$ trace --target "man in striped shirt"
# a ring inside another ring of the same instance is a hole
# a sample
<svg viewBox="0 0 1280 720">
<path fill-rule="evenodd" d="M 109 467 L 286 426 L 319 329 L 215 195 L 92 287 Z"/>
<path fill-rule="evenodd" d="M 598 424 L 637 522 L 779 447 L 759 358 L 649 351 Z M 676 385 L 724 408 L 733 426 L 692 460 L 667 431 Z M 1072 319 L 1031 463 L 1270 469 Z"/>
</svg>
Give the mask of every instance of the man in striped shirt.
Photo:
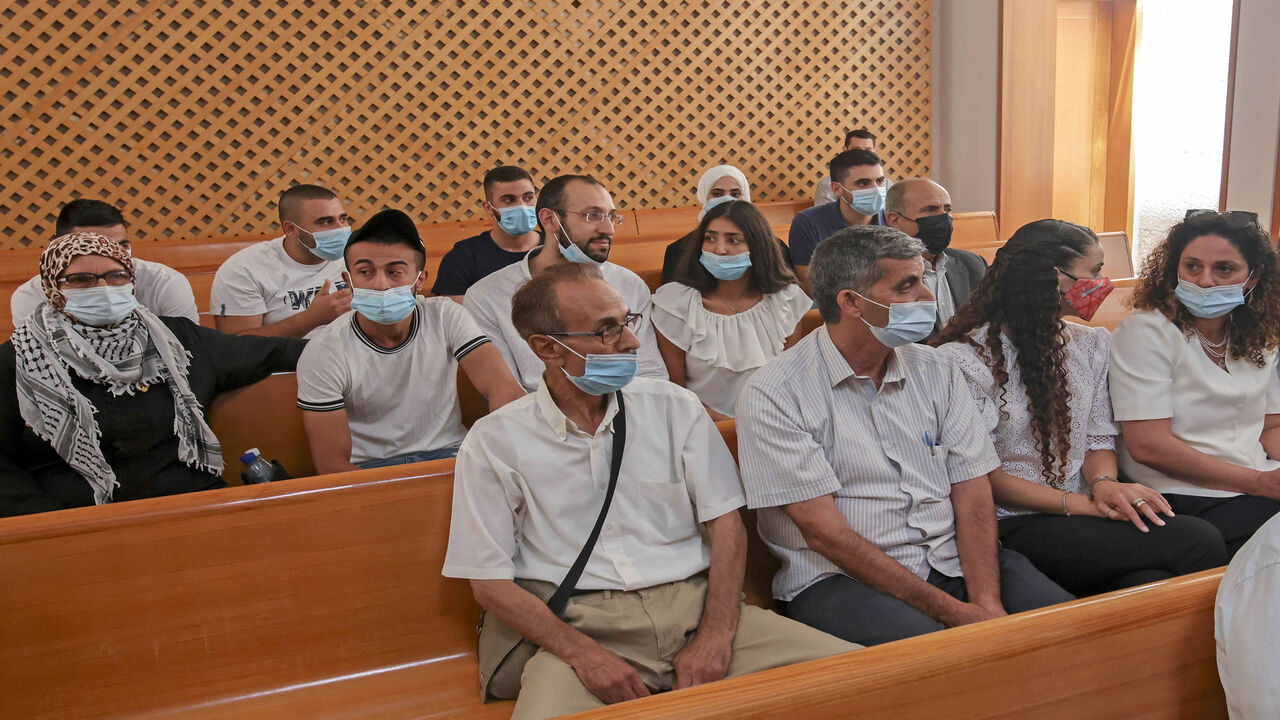
<svg viewBox="0 0 1280 720">
<path fill-rule="evenodd" d="M 987 475 L 1000 463 L 958 369 L 936 349 L 913 344 L 931 332 L 936 311 L 933 296 L 923 282 L 922 243 L 893 228 L 866 226 L 840 231 L 820 244 L 814 256 L 813 291 L 825 325 L 757 373 L 739 397 L 737 409 L 741 470 L 749 506 L 759 509 L 759 534 L 783 563 L 773 585 L 782 613 L 847 640 L 870 645 L 1073 599 L 1017 553 L 998 548 L 994 507 Z"/>
</svg>

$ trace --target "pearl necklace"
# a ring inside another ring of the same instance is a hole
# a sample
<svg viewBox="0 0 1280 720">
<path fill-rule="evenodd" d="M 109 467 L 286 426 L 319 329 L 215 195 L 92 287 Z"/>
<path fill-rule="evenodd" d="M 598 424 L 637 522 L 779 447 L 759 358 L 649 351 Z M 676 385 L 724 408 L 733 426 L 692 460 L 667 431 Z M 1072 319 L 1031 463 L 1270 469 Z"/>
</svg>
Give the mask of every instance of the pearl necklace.
<svg viewBox="0 0 1280 720">
<path fill-rule="evenodd" d="M 1216 364 L 1223 365 L 1227 351 L 1226 346 L 1229 338 L 1224 334 L 1223 339 L 1216 343 L 1210 341 L 1196 328 L 1192 329 L 1198 338 L 1202 347 L 1206 353 Z"/>
</svg>

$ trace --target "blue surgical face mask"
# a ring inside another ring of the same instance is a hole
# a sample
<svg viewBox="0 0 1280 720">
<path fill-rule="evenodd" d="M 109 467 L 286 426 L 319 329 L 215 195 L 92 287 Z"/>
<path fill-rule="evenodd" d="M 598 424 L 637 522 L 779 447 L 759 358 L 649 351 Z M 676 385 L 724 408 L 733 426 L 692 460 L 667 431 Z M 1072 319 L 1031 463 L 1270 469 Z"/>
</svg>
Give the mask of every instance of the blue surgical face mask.
<svg viewBox="0 0 1280 720">
<path fill-rule="evenodd" d="M 527 205 L 518 205 L 495 209 L 499 215 L 499 227 L 505 232 L 513 237 L 517 237 L 531 232 L 537 226 L 537 217 L 535 208 Z"/>
<path fill-rule="evenodd" d="M 937 315 L 936 301 L 921 301 L 905 303 L 892 303 L 886 306 L 854 291 L 856 295 L 874 304 L 889 309 L 889 321 L 885 327 L 877 327 L 862 319 L 876 338 L 889 349 L 924 340 L 933 330 Z"/>
<path fill-rule="evenodd" d="M 576 263 L 600 266 L 604 262 L 599 262 L 591 258 L 578 246 L 572 240 L 566 228 L 564 228 L 562 224 L 560 232 L 564 238 L 558 243 L 562 256 L 571 261 Z"/>
<path fill-rule="evenodd" d="M 140 305 L 134 294 L 134 284 L 118 286 L 99 286 L 82 289 L 67 289 L 62 291 L 66 301 L 63 311 L 83 324 L 99 327 L 106 327 L 121 322 Z"/>
<path fill-rule="evenodd" d="M 749 270 L 752 265 L 749 251 L 734 255 L 722 256 L 703 250 L 700 259 L 702 266 L 718 280 L 736 280 L 740 278 Z"/>
<path fill-rule="evenodd" d="M 373 322 L 386 325 L 395 324 L 409 317 L 417 305 L 417 300 L 413 293 L 413 283 L 403 286 L 395 287 L 382 291 L 354 288 L 351 301 L 351 308 Z"/>
<path fill-rule="evenodd" d="M 302 229 L 299 225 L 298 229 L 312 237 L 315 247 L 301 243 L 309 252 L 324 260 L 330 261 L 342 258 L 348 240 L 352 232 L 349 226 L 343 226 L 327 230 L 312 232 Z"/>
<path fill-rule="evenodd" d="M 1179 279 L 1174 295 L 1193 316 L 1208 319 L 1220 317 L 1227 314 L 1244 303 L 1247 296 L 1243 289 L 1245 285 L 1252 276 L 1252 271 L 1245 281 L 1238 284 L 1222 285 L 1205 288 L 1184 279 Z"/>
<path fill-rule="evenodd" d="M 884 210 L 887 188 L 882 187 L 865 188 L 851 191 L 851 200 L 847 202 L 851 208 L 862 215 L 871 216 L 877 215 Z"/>
<path fill-rule="evenodd" d="M 634 352 L 607 354 L 589 354 L 584 356 L 554 337 L 550 336 L 556 342 L 587 362 L 582 376 L 571 376 L 562 368 L 567 378 L 585 393 L 593 395 L 602 395 L 620 390 L 633 380 L 638 370 L 638 355 Z"/>
<path fill-rule="evenodd" d="M 731 195 L 724 195 L 717 197 L 708 199 L 699 214 L 698 218 L 699 223 L 711 209 L 721 204 L 741 198 L 736 198 Z"/>
</svg>

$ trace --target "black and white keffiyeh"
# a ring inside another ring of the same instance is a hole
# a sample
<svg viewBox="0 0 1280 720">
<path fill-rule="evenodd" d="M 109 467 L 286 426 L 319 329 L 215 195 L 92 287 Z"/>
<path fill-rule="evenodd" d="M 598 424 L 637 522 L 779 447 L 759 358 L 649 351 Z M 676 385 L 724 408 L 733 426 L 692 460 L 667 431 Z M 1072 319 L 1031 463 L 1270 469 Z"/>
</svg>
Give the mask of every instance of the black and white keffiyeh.
<svg viewBox="0 0 1280 720">
<path fill-rule="evenodd" d="M 16 387 L 20 414 L 37 436 L 50 443 L 61 458 L 92 485 L 95 505 L 110 502 L 118 482 L 100 447 L 101 431 L 95 418 L 96 409 L 72 384 L 70 373 L 107 387 L 112 395 L 132 394 L 155 384 L 167 383 L 175 404 L 174 432 L 178 440 L 178 460 L 190 466 L 218 475 L 223 467 L 220 444 L 205 420 L 188 382 L 189 354 L 169 328 L 145 307 L 138 307 L 123 321 L 106 329 L 80 324 L 46 301 L 12 337 L 16 355 Z"/>
</svg>

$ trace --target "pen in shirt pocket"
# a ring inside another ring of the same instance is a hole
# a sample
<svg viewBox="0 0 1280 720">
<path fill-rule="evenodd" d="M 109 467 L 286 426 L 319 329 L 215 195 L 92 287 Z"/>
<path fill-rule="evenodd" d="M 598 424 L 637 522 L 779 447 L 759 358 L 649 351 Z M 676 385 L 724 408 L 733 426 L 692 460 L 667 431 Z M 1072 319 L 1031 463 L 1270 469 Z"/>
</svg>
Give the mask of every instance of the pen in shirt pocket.
<svg viewBox="0 0 1280 720">
<path fill-rule="evenodd" d="M 936 450 L 937 442 L 930 433 L 926 431 L 924 434 L 924 439 L 925 445 L 929 448 L 931 456 L 936 456 Z"/>
</svg>

